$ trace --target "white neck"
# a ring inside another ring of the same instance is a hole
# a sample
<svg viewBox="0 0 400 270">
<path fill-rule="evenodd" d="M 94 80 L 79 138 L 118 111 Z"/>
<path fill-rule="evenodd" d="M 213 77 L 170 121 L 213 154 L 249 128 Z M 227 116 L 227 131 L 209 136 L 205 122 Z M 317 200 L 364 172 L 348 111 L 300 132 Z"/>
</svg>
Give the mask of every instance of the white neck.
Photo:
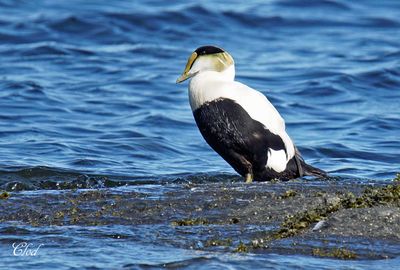
<svg viewBox="0 0 400 270">
<path fill-rule="evenodd" d="M 222 72 L 212 71 L 202 71 L 197 74 L 191 78 L 189 85 L 189 99 L 192 110 L 195 110 L 205 102 L 210 101 L 216 98 L 223 96 L 223 94 L 227 89 L 219 87 L 225 83 L 233 82 L 235 77 L 235 68 L 233 64 L 229 67 Z"/>
<path fill-rule="evenodd" d="M 233 63 L 232 65 L 225 69 L 224 71 L 220 72 L 219 72 L 221 77 L 222 77 L 223 80 L 232 81 L 234 81 L 235 77 L 235 67 Z"/>
<path fill-rule="evenodd" d="M 229 81 L 234 81 L 235 75 L 235 69 L 234 65 L 232 65 L 220 72 L 208 70 L 200 71 L 200 72 L 191 78 L 190 84 L 195 83 L 200 80 L 210 80 Z"/>
</svg>

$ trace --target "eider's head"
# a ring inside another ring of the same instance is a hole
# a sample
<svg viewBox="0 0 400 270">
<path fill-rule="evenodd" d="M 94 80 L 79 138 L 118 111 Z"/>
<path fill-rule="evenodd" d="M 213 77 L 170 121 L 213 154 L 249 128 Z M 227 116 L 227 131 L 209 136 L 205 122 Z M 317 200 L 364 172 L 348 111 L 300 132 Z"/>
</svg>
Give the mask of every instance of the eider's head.
<svg viewBox="0 0 400 270">
<path fill-rule="evenodd" d="M 177 79 L 176 83 L 180 83 L 204 71 L 213 71 L 222 73 L 228 70 L 233 70 L 233 78 L 234 76 L 234 61 L 231 55 L 222 49 L 218 47 L 214 46 L 203 46 L 198 48 L 193 52 L 189 58 L 184 71 L 182 75 Z"/>
</svg>

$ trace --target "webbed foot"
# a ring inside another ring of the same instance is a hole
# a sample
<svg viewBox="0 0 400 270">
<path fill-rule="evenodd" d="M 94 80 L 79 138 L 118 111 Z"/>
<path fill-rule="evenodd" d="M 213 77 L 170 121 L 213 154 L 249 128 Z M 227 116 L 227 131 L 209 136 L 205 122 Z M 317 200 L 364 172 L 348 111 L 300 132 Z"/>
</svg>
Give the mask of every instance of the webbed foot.
<svg viewBox="0 0 400 270">
<path fill-rule="evenodd" d="M 246 173 L 245 179 L 245 183 L 252 183 L 253 179 L 253 175 L 249 173 L 247 175 Z"/>
</svg>

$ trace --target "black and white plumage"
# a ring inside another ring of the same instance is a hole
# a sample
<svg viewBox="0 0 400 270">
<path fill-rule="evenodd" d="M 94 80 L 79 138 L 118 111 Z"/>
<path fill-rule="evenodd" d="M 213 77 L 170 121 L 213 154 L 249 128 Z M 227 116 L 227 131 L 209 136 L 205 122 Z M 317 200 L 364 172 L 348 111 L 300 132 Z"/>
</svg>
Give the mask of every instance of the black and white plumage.
<svg viewBox="0 0 400 270">
<path fill-rule="evenodd" d="M 207 143 L 241 175 L 246 178 L 246 183 L 255 180 L 264 181 L 276 178 L 283 179 L 291 179 L 306 175 L 325 176 L 324 172 L 305 163 L 285 130 L 285 122 L 276 109 L 263 94 L 241 83 L 234 80 L 235 74 L 234 60 L 227 52 L 220 48 L 213 46 L 203 46 L 194 51 L 188 61 L 183 74 L 177 81 L 177 84 L 187 79 L 191 78 L 189 85 L 189 99 L 196 123 L 200 131 Z"/>
</svg>

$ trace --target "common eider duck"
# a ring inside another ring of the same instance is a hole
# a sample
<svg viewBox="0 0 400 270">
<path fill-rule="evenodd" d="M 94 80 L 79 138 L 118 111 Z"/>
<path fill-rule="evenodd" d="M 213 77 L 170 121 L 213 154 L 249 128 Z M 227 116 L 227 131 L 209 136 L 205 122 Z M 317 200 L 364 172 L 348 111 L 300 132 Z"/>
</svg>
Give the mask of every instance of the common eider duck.
<svg viewBox="0 0 400 270">
<path fill-rule="evenodd" d="M 245 178 L 245 182 L 260 181 L 266 181 L 274 179 L 287 180 L 309 175 L 321 177 L 326 176 L 326 172 L 306 164 L 293 142 L 286 132 L 284 120 L 276 109 L 262 93 L 246 85 L 235 80 L 235 67 L 233 58 L 227 51 L 215 46 L 204 46 L 198 48 L 190 55 L 183 73 L 175 82 L 180 83 L 190 78 L 189 89 L 189 95 L 190 105 L 197 125 L 206 142 L 228 163 L 232 166 L 235 171 Z"/>
</svg>

